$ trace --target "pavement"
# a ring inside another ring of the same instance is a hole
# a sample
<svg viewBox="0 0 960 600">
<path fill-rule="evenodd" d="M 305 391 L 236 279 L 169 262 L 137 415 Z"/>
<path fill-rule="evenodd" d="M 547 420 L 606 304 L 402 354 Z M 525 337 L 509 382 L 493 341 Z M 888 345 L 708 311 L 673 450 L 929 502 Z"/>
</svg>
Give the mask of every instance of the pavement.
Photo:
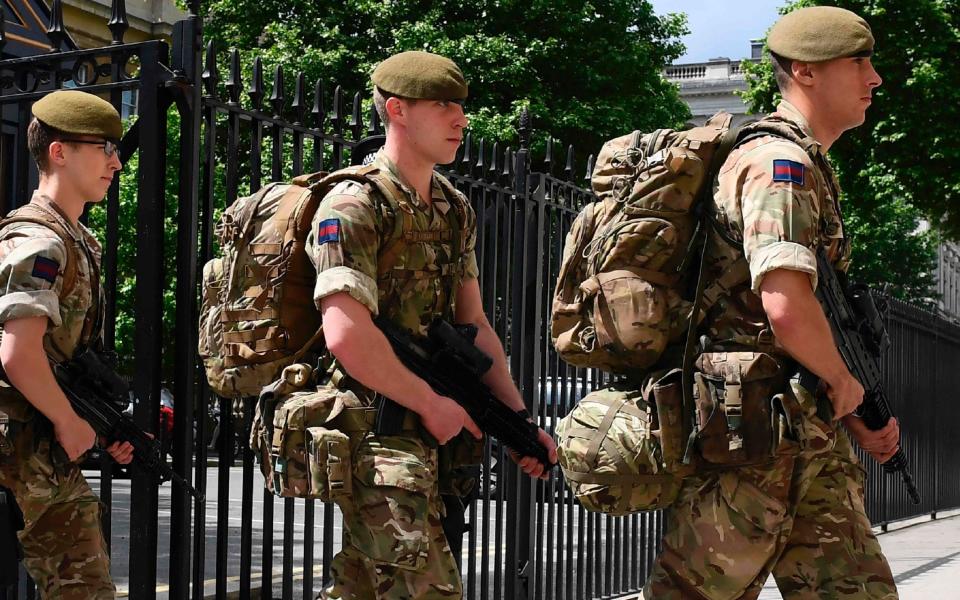
<svg viewBox="0 0 960 600">
<path fill-rule="evenodd" d="M 960 509 L 938 514 L 935 520 L 926 517 L 890 524 L 886 533 L 879 532 L 878 539 L 891 567 L 896 582 L 901 600 L 960 600 Z M 758 600 L 776 600 L 782 598 L 771 577 Z"/>
<path fill-rule="evenodd" d="M 886 532 L 876 529 L 881 546 L 888 561 L 898 587 L 900 600 L 960 600 L 960 509 L 938 513 L 936 520 L 926 516 L 890 524 Z M 782 600 L 772 576 L 765 586 L 758 600 Z M 638 600 L 636 593 L 617 600 Z"/>
</svg>

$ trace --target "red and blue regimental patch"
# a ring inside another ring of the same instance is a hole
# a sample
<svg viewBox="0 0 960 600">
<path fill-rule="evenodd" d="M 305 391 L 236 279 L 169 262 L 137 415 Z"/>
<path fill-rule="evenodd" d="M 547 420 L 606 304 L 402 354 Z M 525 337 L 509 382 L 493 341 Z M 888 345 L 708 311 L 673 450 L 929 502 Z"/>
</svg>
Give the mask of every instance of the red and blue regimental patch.
<svg viewBox="0 0 960 600">
<path fill-rule="evenodd" d="M 805 168 L 802 163 L 784 159 L 773 159 L 773 181 L 790 182 L 801 186 L 804 184 Z"/>
<path fill-rule="evenodd" d="M 338 218 L 333 218 L 331 219 L 327 219 L 320 222 L 316 242 L 318 244 L 322 244 L 330 242 L 339 242 L 339 237 L 340 223 Z"/>
<path fill-rule="evenodd" d="M 32 276 L 49 282 L 54 283 L 59 273 L 60 267 L 59 263 L 52 259 L 38 255 L 35 259 L 32 271 Z"/>
</svg>

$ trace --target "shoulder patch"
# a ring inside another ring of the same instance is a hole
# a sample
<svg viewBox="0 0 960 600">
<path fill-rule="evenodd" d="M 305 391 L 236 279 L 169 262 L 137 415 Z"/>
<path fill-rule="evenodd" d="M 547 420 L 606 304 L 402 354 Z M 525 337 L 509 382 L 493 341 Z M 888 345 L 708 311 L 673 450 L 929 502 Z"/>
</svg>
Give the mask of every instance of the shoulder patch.
<svg viewBox="0 0 960 600">
<path fill-rule="evenodd" d="M 790 182 L 799 185 L 804 185 L 805 175 L 805 168 L 802 163 L 785 159 L 773 159 L 773 181 Z"/>
<path fill-rule="evenodd" d="M 339 237 L 340 221 L 338 217 L 324 220 L 319 223 L 318 232 L 316 242 L 318 245 L 330 242 L 339 242 Z"/>
<path fill-rule="evenodd" d="M 32 276 L 47 281 L 51 284 L 55 282 L 60 270 L 60 264 L 55 260 L 41 256 L 36 256 L 32 271 Z"/>
</svg>

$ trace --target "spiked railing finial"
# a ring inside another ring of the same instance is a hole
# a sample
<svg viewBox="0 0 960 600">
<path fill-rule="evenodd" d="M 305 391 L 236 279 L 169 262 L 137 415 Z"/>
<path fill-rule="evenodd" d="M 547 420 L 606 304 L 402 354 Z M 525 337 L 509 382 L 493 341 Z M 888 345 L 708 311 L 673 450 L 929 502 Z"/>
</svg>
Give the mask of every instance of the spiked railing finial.
<svg viewBox="0 0 960 600">
<path fill-rule="evenodd" d="M 586 168 L 586 172 L 584 178 L 587 183 L 591 182 L 594 165 L 595 158 L 592 153 L 588 158 Z"/>
<path fill-rule="evenodd" d="M 217 88 L 220 77 L 217 62 L 216 50 L 214 41 L 210 41 L 207 45 L 204 63 L 204 68 L 201 74 L 201 79 L 207 95 L 214 98 L 217 98 Z"/>
<path fill-rule="evenodd" d="M 251 84 L 248 92 L 248 96 L 253 104 L 252 108 L 256 110 L 261 109 L 264 92 L 262 60 L 258 55 L 254 60 L 253 67 Z"/>
<path fill-rule="evenodd" d="M 552 137 L 548 137 L 546 142 L 546 146 L 544 160 L 544 172 L 548 174 L 552 174 L 553 166 L 554 162 L 553 153 L 553 147 L 554 145 Z"/>
<path fill-rule="evenodd" d="M 361 138 L 363 125 L 362 120 L 362 105 L 360 93 L 355 93 L 353 100 L 353 104 L 349 126 L 354 140 L 357 141 Z"/>
<path fill-rule="evenodd" d="M 294 112 L 295 118 L 295 123 L 299 125 L 303 124 L 306 111 L 305 82 L 305 77 L 303 73 L 299 71 L 295 83 L 295 88 L 293 101 L 291 106 Z"/>
<path fill-rule="evenodd" d="M 285 103 L 284 84 L 284 79 L 282 66 L 278 64 L 275 68 L 273 87 L 269 98 L 269 102 L 273 110 L 274 116 L 278 117 L 282 116 L 284 101 Z"/>
<path fill-rule="evenodd" d="M 530 146 L 530 142 L 532 126 L 530 114 L 528 108 L 524 107 L 521 112 L 518 131 L 521 150 L 528 150 Z"/>
<path fill-rule="evenodd" d="M 62 0 L 53 0 L 51 7 L 50 20 L 46 33 L 47 36 L 50 41 L 50 48 L 51 52 L 55 52 L 59 51 L 67 36 L 64 28 L 62 6 Z"/>
<path fill-rule="evenodd" d="M 343 93 L 341 86 L 337 85 L 334 91 L 334 97 L 332 110 L 330 116 L 330 121 L 335 133 L 342 135 L 343 131 L 343 119 L 342 115 Z"/>
<path fill-rule="evenodd" d="M 571 143 L 568 147 L 566 163 L 564 171 L 564 176 L 567 181 L 573 181 L 574 161 L 574 147 Z"/>
<path fill-rule="evenodd" d="M 126 10 L 125 0 L 113 0 L 111 10 L 111 18 L 108 23 L 108 27 L 111 31 L 112 35 L 112 45 L 118 45 L 123 44 L 123 39 L 126 31 L 129 27 Z"/>
<path fill-rule="evenodd" d="M 463 144 L 463 152 L 461 162 L 461 172 L 469 174 L 472 167 L 472 150 L 473 146 L 472 141 L 472 133 L 468 133 Z"/>
<path fill-rule="evenodd" d="M 485 156 L 486 142 L 485 138 L 481 138 L 479 144 L 477 154 L 477 163 L 472 167 L 475 167 L 478 178 L 482 178 L 484 170 L 485 162 Z M 473 171 L 470 172 L 473 174 Z"/>
<path fill-rule="evenodd" d="M 488 169 L 489 181 L 496 181 L 499 162 L 498 162 L 500 154 L 499 149 L 499 143 L 495 142 L 492 149 L 490 163 Z"/>
<path fill-rule="evenodd" d="M 230 53 L 230 65 L 228 77 L 225 85 L 228 97 L 228 101 L 232 104 L 239 104 L 242 86 L 242 75 L 241 70 L 240 55 L 238 49 L 232 49 Z M 251 88 L 251 99 L 253 97 Z"/>
<path fill-rule="evenodd" d="M 380 135 L 384 133 L 381 120 L 375 105 L 371 105 L 370 123 L 367 132 L 367 134 L 371 136 L 376 135 Z"/>
<path fill-rule="evenodd" d="M 314 118 L 314 125 L 317 130 L 323 131 L 324 126 L 327 116 L 323 106 L 324 88 L 322 81 L 318 79 L 315 85 L 314 101 L 311 113 Z"/>
</svg>

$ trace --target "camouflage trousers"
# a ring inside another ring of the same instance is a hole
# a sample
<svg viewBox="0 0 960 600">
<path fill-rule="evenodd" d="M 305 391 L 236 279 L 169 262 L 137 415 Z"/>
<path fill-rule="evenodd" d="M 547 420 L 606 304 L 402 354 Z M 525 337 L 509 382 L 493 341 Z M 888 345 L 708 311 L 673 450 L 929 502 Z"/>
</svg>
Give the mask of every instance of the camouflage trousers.
<svg viewBox="0 0 960 600">
<path fill-rule="evenodd" d="M 442 527 L 443 504 L 440 498 L 437 479 L 437 450 L 429 447 L 417 437 L 399 436 L 377 436 L 369 434 L 354 454 L 352 495 L 340 503 L 344 522 L 342 550 L 333 558 L 331 569 L 332 583 L 319 597 L 331 600 L 408 600 L 426 600 L 462 598 L 462 587 L 459 572 Z"/>
<path fill-rule="evenodd" d="M 644 588 L 644 598 L 657 600 L 692 599 L 725 600 L 757 598 L 771 572 L 785 600 L 856 599 L 895 600 L 898 596 L 892 574 L 865 513 L 863 485 L 865 474 L 844 431 L 838 431 L 833 449 L 813 456 L 794 452 L 780 455 L 772 465 L 732 469 L 688 478 L 674 507 L 669 512 L 662 551 Z"/>
<path fill-rule="evenodd" d="M 110 576 L 110 562 L 100 524 L 101 506 L 76 464 L 54 467 L 50 455 L 50 434 L 36 431 L 40 416 L 27 422 L 10 421 L 0 427 L 0 437 L 8 453 L 0 453 L 0 485 L 10 488 L 23 514 L 25 528 L 18 534 L 24 553 L 24 566 L 37 585 L 42 598 L 62 600 L 114 599 L 116 592 Z"/>
</svg>

